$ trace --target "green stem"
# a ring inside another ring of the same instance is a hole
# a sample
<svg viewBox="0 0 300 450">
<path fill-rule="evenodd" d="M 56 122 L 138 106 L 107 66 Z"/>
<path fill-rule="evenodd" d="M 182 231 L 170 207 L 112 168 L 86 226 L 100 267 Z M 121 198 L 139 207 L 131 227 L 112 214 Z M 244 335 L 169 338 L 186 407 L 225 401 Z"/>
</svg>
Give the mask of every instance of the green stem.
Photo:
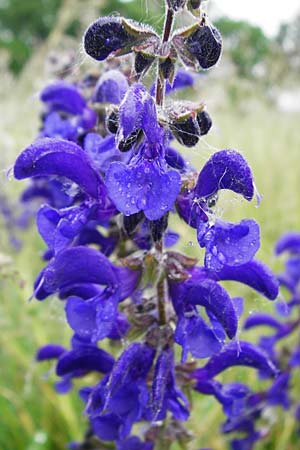
<svg viewBox="0 0 300 450">
<path fill-rule="evenodd" d="M 168 42 L 172 29 L 174 18 L 174 14 L 173 10 L 167 7 L 167 12 L 166 12 L 164 25 L 162 43 Z M 161 81 L 161 80 L 158 73 L 157 77 L 156 86 L 156 103 L 161 106 L 163 105 L 165 93 L 165 80 Z"/>
</svg>

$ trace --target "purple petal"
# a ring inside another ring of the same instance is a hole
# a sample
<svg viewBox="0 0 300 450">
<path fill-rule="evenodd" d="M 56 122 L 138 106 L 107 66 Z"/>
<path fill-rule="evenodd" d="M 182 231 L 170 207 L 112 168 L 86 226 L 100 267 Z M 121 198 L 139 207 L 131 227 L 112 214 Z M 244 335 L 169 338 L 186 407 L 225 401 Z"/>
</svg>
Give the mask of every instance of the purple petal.
<svg viewBox="0 0 300 450">
<path fill-rule="evenodd" d="M 176 73 L 174 81 L 172 87 L 169 82 L 167 82 L 166 89 L 166 94 L 168 94 L 183 88 L 189 87 L 194 85 L 195 79 L 193 75 L 189 72 L 183 69 L 178 69 Z"/>
<path fill-rule="evenodd" d="M 90 346 L 83 346 L 83 347 L 72 350 L 63 354 L 59 359 L 57 363 L 56 372 L 58 376 L 63 376 L 67 374 L 71 373 L 75 371 L 95 371 L 103 373 L 107 373 L 111 371 L 114 363 L 114 360 L 112 356 L 103 350 L 96 347 Z"/>
<path fill-rule="evenodd" d="M 56 359 L 60 357 L 63 353 L 67 351 L 65 348 L 59 345 L 53 344 L 48 344 L 39 348 L 36 354 L 36 360 L 38 361 L 42 361 L 52 359 Z"/>
<path fill-rule="evenodd" d="M 94 133 L 90 133 L 86 135 L 84 142 L 84 148 L 91 157 L 95 166 L 104 174 L 112 161 L 121 161 L 127 164 L 132 156 L 132 152 L 130 151 L 123 153 L 116 148 L 114 136 L 108 136 L 103 139 L 98 134 Z"/>
<path fill-rule="evenodd" d="M 184 171 L 186 168 L 187 163 L 186 162 L 180 153 L 170 147 L 169 146 L 166 150 L 165 154 L 165 158 L 168 165 L 173 168 L 180 171 Z"/>
<path fill-rule="evenodd" d="M 201 197 L 209 197 L 213 195 L 220 189 L 229 189 L 239 194 L 243 195 L 245 199 L 249 201 L 253 198 L 254 192 L 253 176 L 247 162 L 241 154 L 233 150 L 223 150 L 214 154 L 204 166 L 199 175 L 195 191 L 196 196 Z"/>
<path fill-rule="evenodd" d="M 136 343 L 132 343 L 121 355 L 115 364 L 108 385 L 110 396 L 119 388 L 124 384 L 135 383 L 140 379 L 145 379 L 152 365 L 155 354 L 155 350 L 146 344 Z"/>
<path fill-rule="evenodd" d="M 17 158 L 14 168 L 14 174 L 17 179 L 22 179 L 31 177 L 55 175 L 60 176 L 64 176 L 76 183 L 88 194 L 97 199 L 101 198 L 102 195 L 105 190 L 101 177 L 95 170 L 88 155 L 75 143 L 61 139 L 44 138 L 38 140 L 24 150 Z"/>
<path fill-rule="evenodd" d="M 125 164 L 117 162 L 111 164 L 106 174 L 106 184 L 109 194 L 119 211 L 128 216 L 136 213 L 140 211 L 144 211 L 146 217 L 150 220 L 158 220 L 168 211 L 172 210 L 177 196 L 180 190 L 180 186 L 181 182 L 179 173 L 173 170 L 167 171 L 161 168 L 158 161 L 146 161 L 140 160 L 135 165 L 127 166 Z"/>
<path fill-rule="evenodd" d="M 48 104 L 51 108 L 62 111 L 72 114 L 77 115 L 82 113 L 85 107 L 86 103 L 84 99 L 79 92 L 75 86 L 71 84 L 64 81 L 57 81 L 43 89 L 41 93 L 40 97 L 43 102 Z"/>
<path fill-rule="evenodd" d="M 82 115 L 78 117 L 76 122 L 77 124 L 78 129 L 81 133 L 84 131 L 91 129 L 95 127 L 97 123 L 98 117 L 97 112 L 92 109 L 88 107 L 86 107 L 83 111 Z"/>
<path fill-rule="evenodd" d="M 127 268 L 114 266 L 114 272 L 117 278 L 119 287 L 119 297 L 120 301 L 124 300 L 132 295 L 137 286 L 138 281 L 140 276 L 140 272 L 136 270 L 131 270 Z"/>
<path fill-rule="evenodd" d="M 153 379 L 152 390 L 151 406 L 154 421 L 158 420 L 158 416 L 161 412 L 165 399 L 166 394 L 167 386 L 169 382 L 171 372 L 174 367 L 174 355 L 172 349 L 168 348 L 163 350 L 160 354 L 158 358 L 155 366 L 155 370 Z"/>
<path fill-rule="evenodd" d="M 118 133 L 119 137 L 118 138 L 119 140 L 127 138 L 133 131 L 142 128 L 142 121 L 144 108 L 144 104 L 146 99 L 151 98 L 145 87 L 142 84 L 138 83 L 130 87 L 125 96 L 120 106 L 119 111 L 119 122 L 120 128 Z"/>
<path fill-rule="evenodd" d="M 266 326 L 280 330 L 282 329 L 282 325 L 279 321 L 269 314 L 265 313 L 256 313 L 254 314 L 253 314 L 247 318 L 244 324 L 244 329 L 246 329 L 247 330 L 257 326 Z"/>
<path fill-rule="evenodd" d="M 260 348 L 250 343 L 242 341 L 237 342 L 232 342 L 226 345 L 222 351 L 218 354 L 213 355 L 205 366 L 200 369 L 196 369 L 193 376 L 197 379 L 201 380 L 203 378 L 212 378 L 227 369 L 234 366 L 245 366 L 254 368 L 260 370 L 262 370 L 270 376 L 275 376 L 279 373 L 272 361 L 268 358 L 267 354 L 263 352 Z"/>
<path fill-rule="evenodd" d="M 281 373 L 277 378 L 272 385 L 268 392 L 268 404 L 273 406 L 278 405 L 282 406 L 284 409 L 288 409 L 291 402 L 288 395 L 290 380 L 290 373 Z"/>
<path fill-rule="evenodd" d="M 230 339 L 234 337 L 237 331 L 238 319 L 234 305 L 231 299 L 225 289 L 212 280 L 208 279 L 196 284 L 187 290 L 185 296 L 185 301 L 194 305 L 201 305 L 212 313 L 223 327 Z"/>
<path fill-rule="evenodd" d="M 179 68 L 176 73 L 174 81 L 172 87 L 169 82 L 168 80 L 166 83 L 166 94 L 169 94 L 181 89 L 183 89 L 187 87 L 193 86 L 195 82 L 195 79 L 191 72 Z M 150 93 L 153 97 L 155 94 L 156 85 L 154 82 L 150 89 Z"/>
<path fill-rule="evenodd" d="M 43 137 L 56 138 L 60 138 L 65 139 L 71 141 L 76 141 L 78 133 L 77 126 L 73 123 L 67 118 L 62 118 L 57 112 L 53 112 L 48 114 L 43 124 L 42 133 L 41 133 Z"/>
<path fill-rule="evenodd" d="M 117 286 L 117 279 L 113 270 L 113 266 L 107 258 L 99 252 L 94 249 L 81 246 L 65 249 L 57 255 L 39 275 L 37 282 L 40 286 L 35 286 L 37 290 L 35 293 L 37 299 L 41 300 L 60 289 L 64 289 L 74 284 L 87 283 L 92 283 L 98 285 L 104 285 Z"/>
<path fill-rule="evenodd" d="M 82 205 L 59 210 L 52 208 L 47 205 L 43 205 L 39 210 L 37 216 L 37 226 L 40 234 L 50 249 L 56 253 L 62 250 L 71 243 L 73 239 L 77 236 L 86 224 L 91 213 L 91 211 L 86 205 Z"/>
<path fill-rule="evenodd" d="M 181 316 L 178 320 L 175 335 L 175 342 L 182 346 L 183 351 L 182 356 L 182 361 L 185 361 L 189 351 L 195 358 L 206 358 L 220 351 L 224 343 L 218 339 L 212 328 L 210 328 L 200 316 L 194 315 L 190 317 L 186 316 L 187 317 Z"/>
<path fill-rule="evenodd" d="M 122 421 L 121 418 L 114 414 L 109 414 L 101 416 L 92 419 L 91 423 L 93 431 L 97 437 L 105 441 L 111 441 L 119 439 L 119 432 L 122 425 Z"/>
<path fill-rule="evenodd" d="M 254 220 L 246 219 L 237 224 L 228 223 L 218 220 L 213 226 L 209 227 L 206 223 L 198 228 L 198 241 L 201 247 L 206 247 L 205 265 L 208 270 L 213 270 L 218 271 L 224 266 L 240 266 L 250 261 L 258 250 L 260 245 L 259 226 Z"/>
<path fill-rule="evenodd" d="M 224 266 L 217 272 L 208 272 L 209 276 L 217 280 L 231 280 L 240 282 L 249 286 L 256 290 L 273 301 L 278 296 L 278 282 L 275 276 L 267 266 L 259 261 L 253 260 L 245 264 L 237 267 Z"/>
<path fill-rule="evenodd" d="M 285 234 L 277 241 L 275 248 L 275 251 L 276 255 L 279 255 L 285 251 L 288 251 L 292 253 L 300 253 L 300 233 L 298 232 L 289 232 Z"/>
<path fill-rule="evenodd" d="M 124 440 L 117 442 L 117 450 L 153 450 L 153 443 L 149 441 L 144 442 L 139 439 L 139 438 L 135 436 L 132 436 Z"/>
<path fill-rule="evenodd" d="M 88 337 L 95 341 L 97 340 L 96 310 L 96 305 L 94 299 L 84 301 L 78 297 L 72 296 L 68 298 L 65 306 L 66 316 L 68 323 L 75 333 L 82 338 Z"/>
<path fill-rule="evenodd" d="M 129 87 L 127 79 L 123 73 L 118 70 L 109 70 L 103 74 L 100 78 L 98 82 L 93 96 L 93 101 L 101 103 L 108 103 L 119 104 L 122 100 L 125 94 Z"/>
<path fill-rule="evenodd" d="M 65 394 L 69 392 L 72 388 L 73 387 L 72 380 L 70 376 L 65 376 L 59 381 L 55 383 L 55 389 L 58 394 Z"/>
</svg>

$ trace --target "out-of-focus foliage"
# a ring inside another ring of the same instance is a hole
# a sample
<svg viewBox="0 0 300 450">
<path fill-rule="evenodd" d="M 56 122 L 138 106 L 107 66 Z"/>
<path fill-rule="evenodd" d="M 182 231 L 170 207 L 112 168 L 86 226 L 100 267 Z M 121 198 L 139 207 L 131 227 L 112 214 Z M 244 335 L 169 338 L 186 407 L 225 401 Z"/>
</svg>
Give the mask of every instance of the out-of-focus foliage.
<svg viewBox="0 0 300 450">
<path fill-rule="evenodd" d="M 227 17 L 223 17 L 214 22 L 227 42 L 226 48 L 232 60 L 236 67 L 239 75 L 247 78 L 255 76 L 255 72 L 259 65 L 263 64 L 271 52 L 271 40 L 266 36 L 261 28 L 257 26 L 254 26 L 245 21 L 236 21 Z"/>
<path fill-rule="evenodd" d="M 285 55 L 287 59 L 287 69 L 293 68 L 293 70 L 299 73 L 300 67 L 300 11 L 291 23 L 285 23 L 281 25 L 277 36 L 276 40 L 282 51 Z"/>
<path fill-rule="evenodd" d="M 117 12 L 122 16 L 129 17 L 138 21 L 146 21 L 157 29 L 161 28 L 163 24 L 164 15 L 163 13 L 164 3 L 160 0 L 109 0 L 106 5 L 102 10 L 102 15 L 110 14 L 113 12 Z"/>
<path fill-rule="evenodd" d="M 10 70 L 17 74 L 22 68 L 37 44 L 46 38 L 55 24 L 55 20 L 58 9 L 63 1 L 61 0 L 0 0 L 0 48 L 8 49 L 9 55 L 9 66 Z"/>
</svg>

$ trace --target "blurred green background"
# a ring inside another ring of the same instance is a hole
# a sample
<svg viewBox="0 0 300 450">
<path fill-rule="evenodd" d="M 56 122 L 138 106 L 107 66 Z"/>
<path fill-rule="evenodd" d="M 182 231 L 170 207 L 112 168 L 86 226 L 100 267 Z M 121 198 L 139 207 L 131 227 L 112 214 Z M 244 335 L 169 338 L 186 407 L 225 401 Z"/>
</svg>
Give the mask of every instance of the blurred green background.
<svg viewBox="0 0 300 450">
<path fill-rule="evenodd" d="M 216 149 L 233 148 L 242 152 L 252 167 L 258 189 L 264 198 L 259 208 L 235 197 L 229 193 L 222 193 L 217 212 L 232 221 L 247 217 L 254 217 L 261 224 L 262 244 L 259 257 L 275 269 L 282 267 L 282 262 L 273 258 L 273 244 L 285 230 L 300 230 L 300 138 L 299 134 L 300 104 L 300 14 L 289 23 L 283 24 L 273 38 L 267 37 L 262 29 L 243 21 L 236 21 L 224 16 L 214 22 L 222 32 L 225 41 L 223 58 L 219 66 L 204 77 L 200 77 L 197 86 L 187 94 L 205 101 L 215 123 L 212 133 L 195 148 L 185 153 L 198 169 Z M 63 450 L 68 441 L 81 438 L 85 425 L 81 403 L 74 392 L 66 396 L 57 396 L 52 387 L 55 378 L 50 366 L 37 366 L 33 359 L 37 347 L 48 342 L 67 342 L 70 334 L 64 324 L 63 305 L 53 298 L 41 303 L 27 301 L 32 291 L 32 283 L 41 266 L 40 255 L 44 247 L 33 226 L 17 236 L 25 242 L 21 251 L 16 251 L 9 243 L 7 231 L 10 226 L 0 214 L 0 328 L 0 450 Z M 64 72 L 77 77 L 85 64 L 89 65 L 78 43 L 86 26 L 99 15 L 119 11 L 124 15 L 151 23 L 158 29 L 162 26 L 162 1 L 72 0 L 0 0 L 0 62 L 1 78 L 0 89 L 1 121 L 0 125 L 1 155 L 0 203 L 3 195 L 17 209 L 16 200 L 25 183 L 14 182 L 7 172 L 19 151 L 33 140 L 38 130 L 38 92 L 55 74 Z M 224 418 L 221 409 L 212 398 L 196 396 L 190 426 L 197 436 L 189 448 L 209 447 L 215 450 L 227 449 L 227 440 L 217 432 Z M 298 448 L 299 439 L 294 432 L 294 422 L 291 416 L 276 410 L 271 416 L 265 418 L 267 424 L 274 422 L 269 435 L 257 448 L 261 450 L 293 450 Z M 228 284 L 232 295 L 245 295 L 247 311 L 270 310 L 271 303 L 245 288 Z M 185 252 L 203 258 L 195 236 L 183 223 L 174 222 L 172 226 L 185 234 L 179 245 Z M 252 386 L 257 384 L 255 373 L 232 368 L 226 379 L 247 380 Z M 214 19 L 214 5 L 211 1 L 211 18 Z M 255 335 L 241 334 L 255 341 Z"/>
</svg>

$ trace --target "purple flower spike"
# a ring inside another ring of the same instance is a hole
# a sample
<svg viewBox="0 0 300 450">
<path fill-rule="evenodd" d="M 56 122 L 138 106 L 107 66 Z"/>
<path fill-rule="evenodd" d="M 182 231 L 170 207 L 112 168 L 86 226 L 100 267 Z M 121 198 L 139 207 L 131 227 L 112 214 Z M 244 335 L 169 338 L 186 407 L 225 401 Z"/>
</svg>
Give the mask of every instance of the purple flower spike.
<svg viewBox="0 0 300 450">
<path fill-rule="evenodd" d="M 117 70 L 110 70 L 102 75 L 97 84 L 93 98 L 94 102 L 104 103 L 108 103 L 119 104 L 122 100 L 125 94 L 129 87 L 127 79 L 123 73 Z"/>
<path fill-rule="evenodd" d="M 93 167 L 89 156 L 75 143 L 61 139 L 44 138 L 36 141 L 22 152 L 17 159 L 14 168 L 14 174 L 17 179 L 23 179 L 27 178 L 53 175 L 64 176 L 76 183 L 88 194 L 93 197 L 100 200 L 105 191 L 105 187 L 100 176 Z"/>
<path fill-rule="evenodd" d="M 226 345 L 222 352 L 211 357 L 207 364 L 203 367 L 194 371 L 194 377 L 200 380 L 203 378 L 212 378 L 227 369 L 234 366 L 244 366 L 251 367 L 258 370 L 261 370 L 269 376 L 273 377 L 278 375 L 279 371 L 265 353 L 258 347 L 250 343 L 242 341 L 237 342 L 232 342 Z"/>
<path fill-rule="evenodd" d="M 233 280 L 248 285 L 262 294 L 270 300 L 277 298 L 279 290 L 279 285 L 275 276 L 267 266 L 261 262 L 256 260 L 252 260 L 245 264 L 237 267 L 223 266 L 218 272 L 210 271 L 208 272 L 210 277 L 217 280 Z"/>
<path fill-rule="evenodd" d="M 179 173 L 174 170 L 165 171 L 161 166 L 160 161 L 152 161 L 141 160 L 128 166 L 119 162 L 112 163 L 107 171 L 105 180 L 109 195 L 115 204 L 118 210 L 127 216 L 134 214 L 140 211 L 144 211 L 145 216 L 150 220 L 158 220 L 167 212 L 172 210 L 177 196 L 180 190 L 180 186 L 181 182 Z"/>
<path fill-rule="evenodd" d="M 215 194 L 219 190 L 224 189 L 228 189 L 244 196 L 245 199 L 249 201 L 253 198 L 254 190 L 253 178 L 250 167 L 241 154 L 233 150 L 223 150 L 214 154 L 204 166 L 199 175 L 195 191 L 195 196 L 208 198 Z"/>
<path fill-rule="evenodd" d="M 291 232 L 284 234 L 277 242 L 275 247 L 275 251 L 276 255 L 279 255 L 285 251 L 288 251 L 292 253 L 300 253 L 300 233 L 298 232 Z"/>
<path fill-rule="evenodd" d="M 258 250 L 260 245 L 259 230 L 258 224 L 254 220 L 246 219 L 237 224 L 228 223 L 218 220 L 214 225 L 210 226 L 206 223 L 199 225 L 197 237 L 201 247 L 206 247 L 205 265 L 208 270 L 216 271 L 221 270 L 223 266 L 240 266 L 250 261 Z"/>
<path fill-rule="evenodd" d="M 71 84 L 64 81 L 58 81 L 44 88 L 40 95 L 41 100 L 48 105 L 51 109 L 56 110 L 63 111 L 70 114 L 77 115 L 82 114 L 85 107 L 86 103 L 84 99 L 79 92 L 75 86 Z"/>
</svg>

